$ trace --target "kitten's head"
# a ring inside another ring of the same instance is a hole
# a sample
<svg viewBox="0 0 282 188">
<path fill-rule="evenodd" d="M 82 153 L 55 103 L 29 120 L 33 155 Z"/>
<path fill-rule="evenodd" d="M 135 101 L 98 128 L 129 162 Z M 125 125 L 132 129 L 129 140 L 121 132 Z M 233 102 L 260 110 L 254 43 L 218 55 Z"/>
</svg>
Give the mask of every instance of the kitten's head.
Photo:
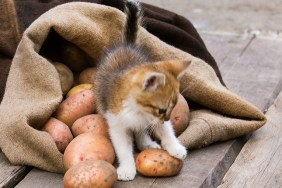
<svg viewBox="0 0 282 188">
<path fill-rule="evenodd" d="M 138 68 L 134 73 L 132 77 L 131 88 L 131 95 L 135 100 L 137 104 L 139 109 L 147 116 L 156 123 L 162 123 L 165 121 L 169 120 L 171 112 L 177 102 L 179 93 L 179 83 L 178 78 L 182 71 L 189 66 L 190 62 L 170 61 L 164 61 L 150 64 L 146 64 Z"/>
</svg>

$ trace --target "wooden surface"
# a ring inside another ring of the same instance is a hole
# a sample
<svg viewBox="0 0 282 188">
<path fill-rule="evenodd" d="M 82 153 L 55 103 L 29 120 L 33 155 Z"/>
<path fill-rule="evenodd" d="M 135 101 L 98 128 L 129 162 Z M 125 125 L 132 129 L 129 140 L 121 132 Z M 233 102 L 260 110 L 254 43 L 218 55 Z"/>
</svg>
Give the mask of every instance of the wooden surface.
<svg viewBox="0 0 282 188">
<path fill-rule="evenodd" d="M 220 188 L 230 187 L 238 187 L 251 188 L 255 187 L 257 188 L 264 187 L 271 188 L 278 187 L 282 187 L 282 139 L 281 135 L 282 129 L 282 91 L 274 103 L 266 114 L 268 121 L 266 125 L 254 133 L 247 143 L 245 145 L 234 163 L 231 167 L 228 172 L 224 178 Z"/>
<path fill-rule="evenodd" d="M 282 24 L 280 24 L 282 19 L 282 12 L 281 10 L 282 4 L 281 0 L 238 0 L 234 1 L 222 0 L 191 0 L 187 1 L 183 0 L 140 0 L 143 2 L 158 6 L 177 13 L 184 16 L 190 20 L 191 20 L 197 29 L 203 32 L 222 33 L 235 33 L 245 35 L 251 34 L 253 33 L 260 36 L 274 38 L 282 38 Z"/>
<path fill-rule="evenodd" d="M 15 187 L 20 188 L 62 188 L 64 187 L 62 182 L 63 180 L 63 174 L 50 173 L 48 172 L 36 169 L 34 169 Z"/>
<path fill-rule="evenodd" d="M 224 80 L 228 88 L 254 104 L 259 108 L 263 110 L 267 109 L 272 103 L 282 88 L 282 61 L 281 57 L 282 47 L 282 40 L 278 40 L 259 38 L 252 36 L 247 37 L 238 35 L 210 35 L 204 34 L 202 36 L 207 45 L 208 49 L 218 62 Z"/>
<path fill-rule="evenodd" d="M 282 47 L 279 43 L 269 44 L 269 40 L 253 38 L 252 36 L 244 37 L 237 35 L 215 35 L 202 33 L 202 36 L 209 50 L 214 56 L 218 63 L 224 79 L 229 89 L 242 96 L 263 110 L 277 97 L 277 91 L 281 86 L 281 78 L 282 74 L 278 71 L 281 65 L 272 59 L 260 61 L 260 66 L 256 66 L 256 62 L 251 59 L 264 59 L 265 53 L 257 53 L 261 50 L 261 46 L 269 45 L 277 48 Z M 238 139 L 227 142 L 218 143 L 202 149 L 191 151 L 184 163 L 184 167 L 179 175 L 171 178 L 145 178 L 138 175 L 134 181 L 128 182 L 116 182 L 115 187 L 127 188 L 150 187 L 171 187 L 172 185 L 180 187 L 215 187 L 219 185 L 223 177 L 234 161 L 244 144 L 244 139 Z M 33 186 L 63 187 L 62 176 L 34 169 L 16 186 L 23 188 Z M 269 52 L 275 59 L 279 58 L 279 53 L 274 50 Z M 269 65 L 270 72 L 263 71 Z M 265 79 L 257 79 L 259 77 Z M 55 182 L 50 182 L 50 179 Z"/>
<path fill-rule="evenodd" d="M 2 152 L 0 152 L 0 187 L 14 187 L 17 183 L 23 179 L 25 175 L 29 172 L 31 168 L 24 166 L 14 166 L 9 163 L 8 159 L 4 156 Z"/>
<path fill-rule="evenodd" d="M 269 1 L 263 0 L 256 1 L 248 0 L 240 0 L 232 2 L 221 0 L 210 1 L 206 0 L 193 0 L 189 1 L 177 0 L 140 0 L 178 13 L 190 19 L 199 31 L 209 50 L 216 60 L 228 88 L 254 104 L 263 111 L 267 110 L 282 89 L 282 64 L 281 60 L 282 44 L 282 25 L 280 24 L 282 3 L 278 0 Z M 281 140 L 278 135 L 280 130 L 277 123 L 273 123 L 254 133 L 241 152 L 246 140 L 244 138 L 215 144 L 202 149 L 191 151 L 185 161 L 183 169 L 179 175 L 171 178 L 146 178 L 139 176 L 132 182 L 117 182 L 115 187 L 130 187 L 134 188 L 141 187 L 216 187 L 220 184 L 224 187 L 258 187 L 259 183 L 266 187 L 278 187 L 281 182 L 281 149 Z M 29 173 L 29 168 L 10 165 L 6 158 L 0 153 L 0 187 L 13 187 L 16 183 L 19 188 L 42 187 L 63 187 L 63 175 L 46 172 L 33 168 Z M 268 116 L 270 124 L 274 118 L 270 109 Z M 251 155 L 254 151 L 258 155 Z M 246 184 L 250 181 L 255 183 Z M 233 163 L 239 153 L 237 160 Z M 261 149 L 258 144 L 262 144 Z M 24 175 L 25 179 L 21 180 Z M 224 176 L 223 183 L 221 181 Z M 264 136 L 269 135 L 273 137 Z"/>
</svg>

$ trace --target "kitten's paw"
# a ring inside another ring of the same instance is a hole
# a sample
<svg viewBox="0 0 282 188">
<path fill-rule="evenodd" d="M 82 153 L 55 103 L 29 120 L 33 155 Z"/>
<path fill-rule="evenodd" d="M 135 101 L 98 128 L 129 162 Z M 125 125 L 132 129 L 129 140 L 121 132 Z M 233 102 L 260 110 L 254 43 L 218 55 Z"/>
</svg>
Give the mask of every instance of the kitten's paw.
<svg viewBox="0 0 282 188">
<path fill-rule="evenodd" d="M 148 149 L 152 148 L 155 149 L 160 149 L 161 147 L 157 142 L 153 141 L 152 142 L 144 143 L 140 144 L 139 142 L 138 149 L 142 151 Z"/>
<path fill-rule="evenodd" d="M 161 147 L 157 142 L 153 141 L 148 147 L 147 149 L 151 148 L 156 149 L 161 149 Z"/>
<path fill-rule="evenodd" d="M 134 167 L 130 167 L 127 165 L 125 166 L 121 166 L 117 168 L 118 180 L 123 181 L 128 181 L 133 180 L 136 174 L 136 168 Z"/>
<path fill-rule="evenodd" d="M 185 147 L 179 144 L 175 145 L 172 145 L 166 148 L 166 149 L 169 153 L 171 155 L 175 157 L 183 160 L 185 159 L 187 155 L 187 151 Z"/>
</svg>

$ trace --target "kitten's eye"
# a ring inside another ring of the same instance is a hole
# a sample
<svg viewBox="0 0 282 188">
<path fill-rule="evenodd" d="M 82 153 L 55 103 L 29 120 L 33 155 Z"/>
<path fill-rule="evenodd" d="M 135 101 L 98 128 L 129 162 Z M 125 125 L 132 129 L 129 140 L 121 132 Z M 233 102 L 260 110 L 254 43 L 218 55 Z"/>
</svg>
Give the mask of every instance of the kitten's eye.
<svg viewBox="0 0 282 188">
<path fill-rule="evenodd" d="M 166 111 L 168 110 L 164 109 L 158 109 L 158 113 L 161 114 L 166 114 Z"/>
</svg>

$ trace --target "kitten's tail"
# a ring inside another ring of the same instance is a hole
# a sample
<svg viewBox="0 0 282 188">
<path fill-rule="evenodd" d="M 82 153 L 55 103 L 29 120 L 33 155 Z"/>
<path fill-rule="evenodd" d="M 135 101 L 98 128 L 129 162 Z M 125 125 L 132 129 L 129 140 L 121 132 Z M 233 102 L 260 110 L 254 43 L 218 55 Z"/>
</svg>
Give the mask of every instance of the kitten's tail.
<svg viewBox="0 0 282 188">
<path fill-rule="evenodd" d="M 138 26 L 141 25 L 142 13 L 140 3 L 136 0 L 125 0 L 125 12 L 127 16 L 125 32 L 125 43 L 130 44 L 135 43 L 137 36 L 138 30 Z"/>
</svg>

